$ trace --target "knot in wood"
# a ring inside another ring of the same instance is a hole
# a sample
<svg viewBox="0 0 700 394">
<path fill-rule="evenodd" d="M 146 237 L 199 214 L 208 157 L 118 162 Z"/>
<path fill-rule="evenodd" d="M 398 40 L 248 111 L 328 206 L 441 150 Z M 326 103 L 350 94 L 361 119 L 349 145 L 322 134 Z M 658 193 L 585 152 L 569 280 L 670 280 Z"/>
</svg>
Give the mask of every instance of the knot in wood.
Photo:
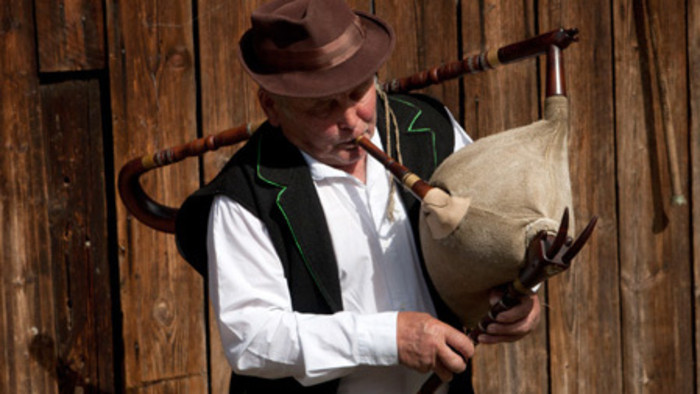
<svg viewBox="0 0 700 394">
<path fill-rule="evenodd" d="M 169 67 L 178 69 L 182 68 L 186 68 L 190 66 L 190 58 L 189 54 L 187 50 L 183 48 L 178 48 L 169 52 L 166 58 L 166 62 Z"/>
<path fill-rule="evenodd" d="M 167 300 L 161 299 L 155 303 L 153 311 L 155 319 L 160 323 L 165 326 L 169 326 L 173 323 L 174 319 L 174 314 Z"/>
</svg>

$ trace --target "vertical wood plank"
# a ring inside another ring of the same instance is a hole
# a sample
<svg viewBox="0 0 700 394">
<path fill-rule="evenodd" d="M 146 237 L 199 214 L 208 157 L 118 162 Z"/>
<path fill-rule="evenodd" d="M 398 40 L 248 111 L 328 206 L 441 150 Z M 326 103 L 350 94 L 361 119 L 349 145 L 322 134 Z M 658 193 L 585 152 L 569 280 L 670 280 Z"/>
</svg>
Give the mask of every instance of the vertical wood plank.
<svg viewBox="0 0 700 394">
<path fill-rule="evenodd" d="M 614 59 L 609 1 L 548 1 L 540 2 L 540 31 L 548 31 L 560 27 L 576 27 L 580 29 L 580 40 L 564 52 L 567 86 L 571 113 L 569 143 L 569 157 L 577 234 L 595 214 L 601 217 L 592 238 L 573 263 L 571 270 L 548 284 L 551 392 L 583 393 L 592 392 L 620 393 L 622 389 L 620 309 L 617 255 L 617 233 L 614 136 L 613 65 Z"/>
<path fill-rule="evenodd" d="M 394 29 L 396 36 L 396 46 L 392 55 L 385 66 L 380 71 L 380 80 L 408 76 L 436 65 L 456 60 L 459 56 L 456 20 L 457 11 L 456 2 L 449 0 L 441 0 L 410 2 L 395 0 L 375 0 L 375 13 L 389 23 Z M 459 86 L 457 81 L 450 81 L 437 86 L 426 88 L 424 92 L 439 99 L 458 117 L 459 111 Z"/>
<path fill-rule="evenodd" d="M 148 152 L 184 143 L 196 138 L 196 104 L 192 20 L 192 4 L 188 1 L 164 3 L 153 1 L 132 2 L 127 5 L 117 1 L 107 1 L 108 44 L 112 103 L 115 170 L 119 169 L 125 162 Z M 136 392 L 170 384 L 192 387 L 190 380 L 195 379 L 197 387 L 190 392 L 207 392 L 206 331 L 206 307 L 203 301 L 203 280 L 179 256 L 172 235 L 159 233 L 134 220 L 118 201 L 117 217 L 123 332 L 125 351 L 124 369 L 127 389 Z M 171 206 L 179 206 L 187 195 L 198 187 L 198 172 L 195 164 L 189 161 L 147 174 L 142 179 L 143 189 L 157 200 Z"/>
<path fill-rule="evenodd" d="M 103 69 L 105 65 L 103 1 L 97 0 L 71 0 L 65 1 L 35 0 L 35 13 L 37 28 L 37 39 L 39 59 L 39 68 L 41 72 L 71 71 Z"/>
<path fill-rule="evenodd" d="M 687 345 L 693 341 L 691 327 L 691 266 L 688 207 L 670 207 L 671 194 L 663 133 L 668 125 L 664 123 L 662 84 L 667 84 L 667 94 L 672 106 L 668 115 L 680 146 L 688 146 L 686 73 L 677 72 L 678 65 L 686 64 L 686 27 L 685 6 L 680 2 L 631 0 L 621 2 L 614 10 L 616 61 L 616 109 L 620 231 L 620 253 L 624 391 L 632 393 L 693 392 L 693 349 Z M 678 150 L 683 177 L 687 177 L 687 149 Z"/>
<path fill-rule="evenodd" d="M 257 105 L 257 87 L 244 71 L 237 56 L 239 39 L 250 26 L 250 13 L 264 1 L 246 1 L 242 0 L 224 3 L 212 0 L 198 0 L 198 12 L 202 121 L 203 135 L 210 135 L 249 122 L 262 120 L 264 115 Z M 228 392 L 231 369 L 222 349 L 216 318 L 213 309 L 210 309 L 210 372 L 211 390 L 215 393 Z M 216 175 L 240 145 L 220 149 L 204 156 L 204 179 L 207 183 Z"/>
<path fill-rule="evenodd" d="M 692 210 L 693 257 L 694 277 L 694 287 L 695 337 L 695 360 L 700 356 L 700 341 L 696 341 L 700 336 L 700 277 L 700 73 L 690 71 L 689 75 L 690 131 L 690 178 L 691 193 L 689 200 Z M 689 24 L 688 28 L 688 70 L 700 70 L 700 2 L 688 1 L 687 19 Z M 695 371 L 695 388 L 700 387 L 700 364 L 696 363 Z"/>
<path fill-rule="evenodd" d="M 253 10 L 265 2 L 261 0 L 249 1 L 242 0 L 223 3 L 216 0 L 199 0 L 198 6 L 200 13 L 199 21 L 201 81 L 202 126 L 204 135 L 213 134 L 245 123 L 264 119 L 264 114 L 257 105 L 257 85 L 244 71 L 238 58 L 238 43 L 242 35 L 250 26 L 250 16 Z M 205 181 L 211 180 L 228 160 L 237 147 L 210 152 L 204 157 L 205 169 Z"/>
<path fill-rule="evenodd" d="M 48 228 L 45 148 L 40 119 L 40 101 L 36 68 L 33 14 L 32 2 L 28 0 L 12 0 L 0 6 L 0 136 L 0 238 L 4 240 L 0 252 L 0 356 L 0 391 L 11 393 L 57 393 L 56 375 L 52 368 L 56 350 L 48 344 L 55 338 L 50 243 Z"/>
<path fill-rule="evenodd" d="M 514 127 L 527 124 L 538 119 L 537 59 L 530 59 L 508 65 L 498 69 L 464 77 L 464 123 L 466 131 L 475 139 Z M 534 2 L 530 0 L 516 3 L 494 0 L 480 2 L 462 1 L 462 34 L 464 55 L 474 55 L 535 36 L 534 15 Z"/>
<path fill-rule="evenodd" d="M 174 393 L 178 394 L 201 393 L 205 393 L 208 391 L 202 391 L 202 382 L 200 377 L 185 376 L 174 381 L 168 381 L 158 382 L 158 384 L 153 384 L 138 390 L 140 393 L 147 394 L 153 394 Z M 219 394 L 226 394 L 224 393 L 211 391 L 212 393 Z M 135 391 L 133 389 L 129 392 Z"/>
<path fill-rule="evenodd" d="M 48 167 L 49 222 L 53 268 L 53 281 L 56 303 L 56 342 L 57 360 L 53 364 L 60 378 L 59 387 L 61 392 L 74 392 L 78 388 L 94 392 L 114 392 L 111 302 L 107 242 L 107 220 L 99 82 L 92 80 L 45 85 L 41 87 L 43 128 L 47 150 Z"/>
<path fill-rule="evenodd" d="M 476 139 L 512 128 L 526 125 L 538 120 L 538 96 L 536 59 L 530 59 L 479 74 L 465 76 L 463 81 L 465 94 L 464 112 L 465 116 L 464 124 L 467 132 Z M 527 337 L 513 344 L 487 345 L 479 346 L 473 362 L 475 391 L 479 392 L 538 393 L 548 391 L 547 370 L 546 323 L 544 317 L 536 330 Z M 526 39 L 534 36 L 534 6 L 532 1 L 514 3 L 506 1 L 493 0 L 480 2 L 462 1 L 462 30 L 464 55 L 471 55 Z M 546 300 L 542 291 L 539 296 L 542 303 Z"/>
</svg>

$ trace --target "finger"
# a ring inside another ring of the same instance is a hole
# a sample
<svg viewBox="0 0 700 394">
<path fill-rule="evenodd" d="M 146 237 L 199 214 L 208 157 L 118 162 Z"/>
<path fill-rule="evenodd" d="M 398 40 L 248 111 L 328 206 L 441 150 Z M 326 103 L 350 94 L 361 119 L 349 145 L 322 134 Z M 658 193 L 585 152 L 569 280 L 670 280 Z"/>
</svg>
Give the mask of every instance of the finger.
<svg viewBox="0 0 700 394">
<path fill-rule="evenodd" d="M 481 344 L 493 344 L 510 342 L 514 342 L 526 336 L 526 334 L 518 335 L 502 335 L 480 334 L 477 341 Z"/>
<path fill-rule="evenodd" d="M 449 331 L 445 336 L 445 340 L 447 344 L 451 349 L 453 353 L 456 352 L 460 354 L 464 360 L 466 360 L 472 357 L 474 353 L 474 344 L 468 336 L 461 332 L 451 327 Z"/>
<path fill-rule="evenodd" d="M 479 336 L 478 341 L 484 343 L 513 342 L 523 337 L 531 332 L 536 326 L 539 320 L 538 314 L 534 314 L 515 323 L 504 324 L 502 323 L 493 323 L 487 326 L 485 333 Z"/>
<path fill-rule="evenodd" d="M 535 300 L 537 296 L 535 294 L 533 299 L 533 296 L 527 297 L 522 298 L 520 303 L 507 310 L 500 313 L 496 316 L 496 321 L 502 323 L 513 323 L 518 321 L 524 319 L 529 316 L 533 309 L 535 305 Z"/>
<path fill-rule="evenodd" d="M 434 369 L 435 374 L 444 382 L 448 382 L 452 380 L 454 374 L 439 361 L 441 360 L 437 360 Z"/>
<path fill-rule="evenodd" d="M 494 322 L 486 327 L 486 334 L 492 335 L 515 336 L 520 336 L 525 335 L 531 331 L 536 324 L 534 317 L 529 315 L 524 318 L 511 323 Z"/>
<path fill-rule="evenodd" d="M 441 365 L 453 373 L 459 373 L 463 372 L 466 368 L 466 363 L 465 359 L 448 346 L 442 346 L 438 349 L 437 356 L 438 356 L 437 363 Z"/>
</svg>

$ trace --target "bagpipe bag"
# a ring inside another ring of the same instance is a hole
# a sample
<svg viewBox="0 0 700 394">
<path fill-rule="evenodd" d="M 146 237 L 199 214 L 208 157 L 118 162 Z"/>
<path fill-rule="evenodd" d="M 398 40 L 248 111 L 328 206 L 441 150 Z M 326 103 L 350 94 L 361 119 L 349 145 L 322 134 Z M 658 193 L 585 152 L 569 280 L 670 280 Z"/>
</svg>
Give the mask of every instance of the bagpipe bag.
<svg viewBox="0 0 700 394">
<path fill-rule="evenodd" d="M 449 156 L 436 170 L 430 180 L 431 185 L 445 189 L 450 195 L 469 198 L 471 202 L 467 212 L 453 232 L 446 236 L 433 236 L 423 214 L 420 220 L 420 237 L 427 270 L 439 294 L 467 328 L 474 327 L 488 311 L 490 289 L 513 281 L 524 264 L 528 243 L 541 229 L 555 234 L 565 208 L 572 206 L 571 186 L 568 161 L 568 100 L 566 96 L 551 96 L 546 98 L 544 118 L 529 125 L 505 131 L 480 139 Z"/>
</svg>

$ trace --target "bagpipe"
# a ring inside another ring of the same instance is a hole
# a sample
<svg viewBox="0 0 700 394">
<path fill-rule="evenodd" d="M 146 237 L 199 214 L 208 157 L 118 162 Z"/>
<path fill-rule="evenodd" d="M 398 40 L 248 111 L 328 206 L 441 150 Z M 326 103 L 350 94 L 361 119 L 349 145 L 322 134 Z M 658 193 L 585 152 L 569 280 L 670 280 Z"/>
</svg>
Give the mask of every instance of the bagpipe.
<svg viewBox="0 0 700 394">
<path fill-rule="evenodd" d="M 522 297 L 530 295 L 536 285 L 566 270 L 592 234 L 597 218 L 592 219 L 576 239 L 572 234 L 572 196 L 568 162 L 569 104 L 566 94 L 562 51 L 578 39 L 578 30 L 561 28 L 529 39 L 432 68 L 408 77 L 395 79 L 382 84 L 380 89 L 387 93 L 407 92 L 540 55 L 546 55 L 546 82 L 543 118 L 531 124 L 484 137 L 452 154 L 441 163 L 429 180 L 422 180 L 402 164 L 372 144 L 367 138 L 359 137 L 355 142 L 384 165 L 398 181 L 422 202 L 419 225 L 421 249 L 430 278 L 439 294 L 461 321 L 474 342 L 499 313 L 518 303 Z M 173 233 L 178 210 L 158 203 L 145 193 L 139 182 L 140 176 L 149 171 L 226 146 L 248 140 L 260 123 L 253 122 L 129 161 L 119 170 L 118 189 L 122 200 L 129 212 L 141 222 L 159 231 Z M 491 307 L 488 299 L 490 290 L 500 285 L 507 289 L 501 301 Z M 441 383 L 435 374 L 426 383 L 421 392 L 433 392 Z"/>
</svg>

